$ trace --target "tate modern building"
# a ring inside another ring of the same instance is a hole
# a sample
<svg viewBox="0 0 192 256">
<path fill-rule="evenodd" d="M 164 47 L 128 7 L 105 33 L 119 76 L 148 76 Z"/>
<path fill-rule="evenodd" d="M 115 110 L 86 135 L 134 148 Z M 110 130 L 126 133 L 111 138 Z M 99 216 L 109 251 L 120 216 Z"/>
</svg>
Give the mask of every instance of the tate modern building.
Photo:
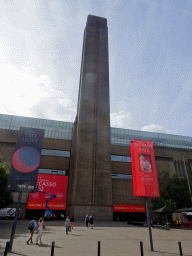
<svg viewBox="0 0 192 256">
<path fill-rule="evenodd" d="M 109 80 L 108 45 L 107 19 L 89 15 L 84 33 L 82 58 L 79 87 L 77 114 L 74 122 L 67 122 L 0 114 L 0 153 L 4 161 L 12 163 L 16 143 L 20 127 L 36 128 L 45 130 L 38 175 L 38 182 L 43 190 L 57 196 L 49 204 L 57 219 L 62 214 L 72 216 L 77 220 L 83 220 L 86 214 L 93 215 L 95 219 L 108 220 L 116 219 L 125 220 L 145 220 L 146 208 L 145 209 L 146 198 L 134 197 L 133 191 L 132 168 L 130 144 L 133 140 L 145 140 L 153 142 L 155 162 L 157 172 L 168 171 L 172 176 L 175 172 L 181 177 L 185 177 L 185 165 L 189 174 L 191 173 L 192 163 L 192 138 L 189 137 L 124 129 L 110 127 Z M 26 218 L 41 214 L 45 209 L 45 201 L 46 197 L 40 196 L 36 193 L 23 193 L 21 201 L 21 217 Z M 14 199 L 17 200 L 18 192 L 13 192 Z"/>
</svg>

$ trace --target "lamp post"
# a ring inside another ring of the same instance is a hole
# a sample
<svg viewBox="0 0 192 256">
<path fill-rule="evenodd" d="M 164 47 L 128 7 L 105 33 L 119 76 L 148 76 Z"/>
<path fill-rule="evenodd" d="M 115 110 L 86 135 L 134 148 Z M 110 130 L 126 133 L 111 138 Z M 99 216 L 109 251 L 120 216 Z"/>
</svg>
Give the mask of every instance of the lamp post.
<svg viewBox="0 0 192 256">
<path fill-rule="evenodd" d="M 184 167 L 185 173 L 187 178 L 188 186 L 191 198 L 191 204 L 192 202 L 192 196 L 191 189 L 190 185 L 187 171 L 186 167 L 185 162 L 184 154 L 182 152 L 183 157 Z"/>
</svg>

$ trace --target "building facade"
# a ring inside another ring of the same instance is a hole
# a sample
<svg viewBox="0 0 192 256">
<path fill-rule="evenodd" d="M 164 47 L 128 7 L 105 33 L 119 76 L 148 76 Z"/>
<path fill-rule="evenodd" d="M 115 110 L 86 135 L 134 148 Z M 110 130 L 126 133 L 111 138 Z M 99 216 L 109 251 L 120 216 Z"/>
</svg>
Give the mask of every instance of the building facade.
<svg viewBox="0 0 192 256">
<path fill-rule="evenodd" d="M 103 207 L 96 206 L 95 209 L 92 203 L 89 207 L 84 205 L 84 209 L 79 208 L 79 212 L 72 211 L 70 187 L 70 183 L 73 178 L 72 172 L 74 167 L 70 165 L 73 160 L 71 153 L 73 144 L 72 137 L 74 127 L 74 123 L 49 120 L 0 114 L 0 154 L 4 161 L 11 163 L 15 148 L 19 128 L 22 127 L 40 128 L 45 130 L 45 136 L 43 144 L 43 148 L 41 157 L 39 173 L 53 175 L 69 175 L 66 211 L 71 215 L 72 213 L 78 219 L 84 219 L 85 209 L 88 214 L 94 214 L 96 219 L 126 219 L 134 220 L 138 218 L 143 220 L 144 216 L 142 211 L 135 209 L 136 206 L 145 206 L 145 199 L 134 198 L 133 192 L 132 175 L 130 147 L 130 142 L 134 139 L 151 140 L 154 144 L 154 148 L 157 173 L 163 171 L 168 171 L 171 175 L 176 173 L 181 177 L 185 177 L 183 154 L 188 173 L 191 173 L 192 163 L 192 138 L 189 137 L 173 135 L 116 128 L 110 128 L 110 161 L 109 165 L 110 171 L 110 177 L 112 185 L 111 191 L 109 192 L 112 199 L 111 205 L 109 205 L 111 211 L 109 215 L 102 216 L 99 209 L 103 209 Z M 27 210 L 27 204 L 29 195 L 23 192 L 21 204 L 21 214 L 23 218 L 27 216 L 27 213 L 33 210 Z M 129 212 L 125 212 L 124 207 L 132 207 Z M 14 200 L 17 201 L 18 193 L 14 192 Z M 122 209 L 117 210 L 117 206 Z"/>
</svg>

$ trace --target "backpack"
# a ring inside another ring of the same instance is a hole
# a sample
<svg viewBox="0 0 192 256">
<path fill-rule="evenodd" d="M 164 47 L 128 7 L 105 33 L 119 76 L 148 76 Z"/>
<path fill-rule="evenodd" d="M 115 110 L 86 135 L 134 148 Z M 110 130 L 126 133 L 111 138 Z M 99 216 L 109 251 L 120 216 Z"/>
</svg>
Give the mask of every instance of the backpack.
<svg viewBox="0 0 192 256">
<path fill-rule="evenodd" d="M 28 225 L 28 229 L 31 230 L 33 229 L 34 223 L 33 222 L 35 221 L 31 220 L 33 221 L 30 221 Z"/>
</svg>

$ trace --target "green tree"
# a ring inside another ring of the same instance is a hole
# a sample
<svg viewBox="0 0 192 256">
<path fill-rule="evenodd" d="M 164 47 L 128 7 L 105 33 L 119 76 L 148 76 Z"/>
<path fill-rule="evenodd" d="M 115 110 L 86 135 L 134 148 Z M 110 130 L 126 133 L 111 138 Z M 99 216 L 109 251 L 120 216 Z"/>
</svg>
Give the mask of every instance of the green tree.
<svg viewBox="0 0 192 256">
<path fill-rule="evenodd" d="M 178 175 L 173 175 L 172 180 L 173 185 L 172 188 L 172 198 L 174 199 L 176 208 L 177 209 L 188 207 L 192 207 L 191 199 L 188 185 L 187 180 L 186 178 L 179 178 Z"/>
<path fill-rule="evenodd" d="M 173 209 L 177 209 L 181 208 L 190 207 L 192 206 L 191 201 L 187 180 L 186 178 L 181 178 L 177 175 L 176 174 L 171 177 L 170 176 L 168 172 L 164 171 L 159 173 L 158 174 L 158 178 L 160 194 L 160 198 L 157 198 L 153 200 L 153 209 L 157 209 L 162 207 L 165 206 L 169 207 Z"/>
<path fill-rule="evenodd" d="M 152 201 L 153 203 L 153 207 L 154 211 L 156 209 L 162 208 L 164 206 L 170 207 L 171 208 L 175 208 L 175 202 L 173 198 L 172 197 L 172 180 L 168 172 L 164 171 L 158 173 L 158 181 L 160 194 L 160 198 L 157 198 Z"/>
<path fill-rule="evenodd" d="M 8 206 L 13 203 L 13 197 L 11 193 L 11 192 L 6 190 L 7 183 L 10 169 L 10 164 L 6 162 L 3 162 L 1 155 L 0 158 L 0 208 L 3 208 Z"/>
</svg>

